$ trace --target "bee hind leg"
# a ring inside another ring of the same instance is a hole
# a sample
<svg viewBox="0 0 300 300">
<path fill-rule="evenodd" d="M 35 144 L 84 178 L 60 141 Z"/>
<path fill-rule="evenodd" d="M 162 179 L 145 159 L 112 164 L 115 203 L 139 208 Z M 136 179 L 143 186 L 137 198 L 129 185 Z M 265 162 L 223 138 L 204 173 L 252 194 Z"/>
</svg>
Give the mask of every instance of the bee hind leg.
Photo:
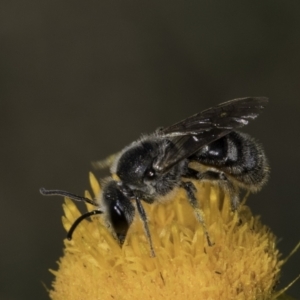
<svg viewBox="0 0 300 300">
<path fill-rule="evenodd" d="M 187 173 L 184 177 L 201 181 L 206 181 L 213 182 L 219 185 L 225 192 L 229 194 L 230 197 L 232 210 L 235 211 L 238 209 L 239 203 L 239 192 L 237 188 L 228 178 L 224 172 L 215 169 L 213 170 L 208 170 L 204 172 L 199 172 L 193 169 L 189 168 Z"/>
</svg>

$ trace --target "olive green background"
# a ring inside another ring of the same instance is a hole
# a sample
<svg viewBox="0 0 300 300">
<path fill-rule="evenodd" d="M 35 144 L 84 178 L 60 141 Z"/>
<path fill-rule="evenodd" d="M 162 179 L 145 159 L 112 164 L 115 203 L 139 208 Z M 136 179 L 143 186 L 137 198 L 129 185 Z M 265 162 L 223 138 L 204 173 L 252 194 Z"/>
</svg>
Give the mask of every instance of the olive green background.
<svg viewBox="0 0 300 300">
<path fill-rule="evenodd" d="M 64 189 L 79 194 L 89 187 L 88 173 L 91 169 L 90 162 L 115 152 L 144 133 L 150 133 L 160 126 L 166 126 L 223 101 L 245 96 L 267 96 L 271 101 L 262 115 L 244 130 L 262 142 L 268 155 L 272 170 L 269 183 L 259 194 L 250 196 L 249 205 L 276 234 L 280 240 L 278 246 L 285 257 L 300 239 L 300 194 L 299 181 L 300 149 L 300 1 L 206 1 L 131 1 L 1 0 L 0 5 L 0 143 L 0 300 L 48 299 L 43 283 L 49 287 L 53 277 L 47 268 L 56 268 L 56 262 L 61 255 L 65 233 L 61 225 L 62 199 L 58 197 L 48 198 L 41 196 L 38 191 L 40 187 Z M 284 267 L 279 287 L 285 286 L 300 273 L 300 255 L 298 251 Z M 300 298 L 300 286 L 299 282 L 289 290 L 289 295 Z M 96 175 L 101 178 L 108 173 L 100 172 Z"/>
</svg>

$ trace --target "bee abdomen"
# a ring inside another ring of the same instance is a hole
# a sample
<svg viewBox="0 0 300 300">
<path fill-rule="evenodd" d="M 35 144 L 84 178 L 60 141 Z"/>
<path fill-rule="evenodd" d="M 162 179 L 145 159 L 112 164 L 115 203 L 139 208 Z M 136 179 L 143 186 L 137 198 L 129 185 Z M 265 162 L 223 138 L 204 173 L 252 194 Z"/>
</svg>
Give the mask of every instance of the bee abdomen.
<svg viewBox="0 0 300 300">
<path fill-rule="evenodd" d="M 233 131 L 227 135 L 205 146 L 195 154 L 188 159 L 191 161 L 196 161 L 206 166 L 213 167 L 223 172 L 236 182 L 236 184 L 253 192 L 260 190 L 262 186 L 266 183 L 269 173 L 269 167 L 263 148 L 251 137 L 247 134 Z"/>
</svg>

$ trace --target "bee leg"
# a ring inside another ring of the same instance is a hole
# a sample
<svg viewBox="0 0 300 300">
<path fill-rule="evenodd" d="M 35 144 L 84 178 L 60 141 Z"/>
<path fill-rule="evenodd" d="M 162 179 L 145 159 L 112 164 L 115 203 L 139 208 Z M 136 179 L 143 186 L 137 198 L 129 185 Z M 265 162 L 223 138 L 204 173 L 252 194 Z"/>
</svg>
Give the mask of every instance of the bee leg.
<svg viewBox="0 0 300 300">
<path fill-rule="evenodd" d="M 142 220 L 144 226 L 144 230 L 150 246 L 151 257 L 155 257 L 155 252 L 153 246 L 153 245 L 149 228 L 148 223 L 147 216 L 145 211 L 139 198 L 137 197 L 135 197 L 136 201 L 136 204 L 138 212 Z"/>
<path fill-rule="evenodd" d="M 224 191 L 228 193 L 230 198 L 232 211 L 237 211 L 240 202 L 239 199 L 239 192 L 237 188 L 226 178 L 226 180 L 222 180 L 218 182 L 218 183 Z"/>
<path fill-rule="evenodd" d="M 204 218 L 204 214 L 202 210 L 199 205 L 199 203 L 196 198 L 195 196 L 196 188 L 192 182 L 181 182 L 181 187 L 184 188 L 187 194 L 187 198 L 188 198 L 190 204 L 194 210 L 197 220 L 201 223 L 209 246 L 212 246 L 213 244 L 210 239 L 209 234 L 207 230 Z"/>
<path fill-rule="evenodd" d="M 217 183 L 224 191 L 228 193 L 230 197 L 231 205 L 233 211 L 236 211 L 239 205 L 239 194 L 237 189 L 233 183 L 229 180 L 224 172 L 216 170 L 217 169 L 212 170 L 208 170 L 204 172 L 199 172 L 195 170 L 189 168 L 187 174 L 185 174 L 185 177 L 190 178 L 196 179 L 202 181 L 208 181 Z"/>
</svg>

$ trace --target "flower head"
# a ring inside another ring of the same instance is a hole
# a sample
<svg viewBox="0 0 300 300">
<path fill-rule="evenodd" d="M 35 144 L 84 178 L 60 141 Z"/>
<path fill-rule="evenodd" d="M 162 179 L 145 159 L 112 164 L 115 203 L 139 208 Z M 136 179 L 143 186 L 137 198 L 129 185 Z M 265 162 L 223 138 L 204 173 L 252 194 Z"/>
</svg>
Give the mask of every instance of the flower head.
<svg viewBox="0 0 300 300">
<path fill-rule="evenodd" d="M 273 291 L 279 277 L 279 273 L 282 262 L 276 246 L 276 239 L 272 232 L 262 224 L 258 217 L 254 217 L 248 207 L 242 203 L 237 213 L 232 211 L 229 197 L 217 187 L 207 183 L 194 182 L 198 190 L 197 195 L 205 216 L 205 224 L 214 246 L 209 246 L 205 237 L 202 224 L 198 222 L 184 192 L 179 190 L 172 201 L 162 204 L 143 204 L 146 211 L 156 256 L 150 257 L 150 249 L 144 231 L 142 221 L 136 216 L 128 232 L 124 245 L 121 248 L 103 221 L 101 216 L 93 217 L 92 222 L 85 220 L 78 226 L 71 241 L 65 241 L 64 256 L 60 259 L 58 271 L 52 271 L 56 277 L 50 294 L 53 299 L 163 299 L 167 300 L 218 299 L 271 299 Z M 64 206 L 65 216 L 62 221 L 67 231 L 80 214 L 72 200 L 66 199 Z M 99 195 L 100 187 L 96 179 L 91 175 L 91 184 L 94 195 Z M 86 192 L 86 198 L 91 196 Z M 88 210 L 93 209 L 88 204 Z"/>
</svg>

